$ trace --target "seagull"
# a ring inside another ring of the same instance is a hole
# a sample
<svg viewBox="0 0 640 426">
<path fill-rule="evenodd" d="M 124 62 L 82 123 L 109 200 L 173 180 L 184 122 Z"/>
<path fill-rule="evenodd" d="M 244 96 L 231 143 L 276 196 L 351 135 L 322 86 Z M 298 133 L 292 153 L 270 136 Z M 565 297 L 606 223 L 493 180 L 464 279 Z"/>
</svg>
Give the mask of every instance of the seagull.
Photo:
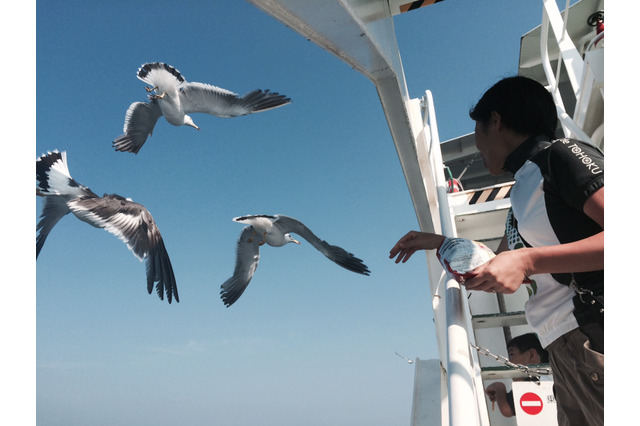
<svg viewBox="0 0 640 426">
<path fill-rule="evenodd" d="M 288 243 L 301 244 L 290 235 L 290 233 L 298 234 L 328 258 L 339 265 L 351 271 L 365 275 L 371 274 L 367 266 L 363 264 L 362 260 L 357 258 L 340 247 L 332 245 L 318 238 L 310 229 L 297 219 L 282 215 L 248 215 L 234 218 L 233 221 L 248 224 L 241 232 L 237 244 L 235 269 L 232 277 L 222 284 L 220 293 L 222 301 L 228 307 L 238 300 L 247 287 L 253 276 L 258 265 L 259 257 L 259 247 L 265 244 L 276 247 L 280 247 Z"/>
<path fill-rule="evenodd" d="M 174 299 L 179 302 L 177 287 L 171 263 L 159 230 L 152 216 L 144 206 L 116 194 L 106 194 L 101 198 L 90 189 L 78 183 L 70 176 L 67 164 L 65 151 L 61 152 L 56 150 L 43 155 L 36 160 L 37 195 L 43 197 L 44 201 L 41 219 L 37 226 L 36 255 L 37 259 L 47 237 L 54 226 L 62 217 L 71 212 L 79 219 L 97 228 L 102 228 L 120 238 L 140 261 L 146 259 L 147 289 L 150 295 L 155 282 L 157 295 L 163 300 L 165 291 L 169 304 Z"/>
<path fill-rule="evenodd" d="M 149 94 L 149 102 L 133 102 L 126 112 L 123 134 L 113 141 L 112 145 L 116 150 L 137 154 L 153 130 L 158 119 L 162 116 L 171 124 L 175 126 L 186 125 L 200 130 L 188 113 L 205 113 L 223 118 L 236 117 L 269 110 L 286 105 L 291 102 L 290 98 L 275 92 L 255 90 L 242 97 L 228 90 L 208 84 L 195 82 L 187 82 L 176 68 L 161 62 L 143 64 L 138 70 L 137 77 L 149 85 L 145 88 Z"/>
</svg>

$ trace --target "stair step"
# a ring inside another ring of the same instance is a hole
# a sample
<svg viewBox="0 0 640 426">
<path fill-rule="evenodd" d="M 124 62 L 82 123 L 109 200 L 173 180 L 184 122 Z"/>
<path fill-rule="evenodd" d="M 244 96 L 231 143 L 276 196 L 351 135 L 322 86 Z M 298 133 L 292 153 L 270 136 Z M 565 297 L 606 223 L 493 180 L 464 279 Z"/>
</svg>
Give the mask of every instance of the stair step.
<svg viewBox="0 0 640 426">
<path fill-rule="evenodd" d="M 524 311 L 517 311 L 515 312 L 476 315 L 472 316 L 472 322 L 474 329 L 492 328 L 501 327 L 522 325 L 526 325 L 527 323 Z"/>
</svg>

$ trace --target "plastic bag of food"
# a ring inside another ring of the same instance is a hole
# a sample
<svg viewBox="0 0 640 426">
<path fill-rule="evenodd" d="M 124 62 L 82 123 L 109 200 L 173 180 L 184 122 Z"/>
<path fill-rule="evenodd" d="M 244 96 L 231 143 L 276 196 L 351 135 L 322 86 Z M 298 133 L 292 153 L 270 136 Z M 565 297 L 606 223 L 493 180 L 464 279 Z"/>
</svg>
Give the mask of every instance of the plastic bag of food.
<svg viewBox="0 0 640 426">
<path fill-rule="evenodd" d="M 443 267 L 452 278 L 461 283 L 467 278 L 471 277 L 470 271 L 487 262 L 496 255 L 492 250 L 482 243 L 464 238 L 445 238 L 436 253 L 439 260 Z"/>
</svg>

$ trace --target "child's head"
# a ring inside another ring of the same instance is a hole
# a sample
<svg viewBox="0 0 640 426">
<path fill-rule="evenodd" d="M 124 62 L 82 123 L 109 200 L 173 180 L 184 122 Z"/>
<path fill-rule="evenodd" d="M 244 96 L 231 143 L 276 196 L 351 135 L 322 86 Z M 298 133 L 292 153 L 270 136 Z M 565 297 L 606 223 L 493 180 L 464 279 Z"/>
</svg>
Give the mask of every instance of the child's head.
<svg viewBox="0 0 640 426">
<path fill-rule="evenodd" d="M 543 349 L 537 336 L 535 333 L 528 333 L 516 337 L 510 340 L 507 345 L 509 360 L 514 363 L 525 365 L 545 363 L 549 363 L 549 356 L 547 351 Z"/>
</svg>

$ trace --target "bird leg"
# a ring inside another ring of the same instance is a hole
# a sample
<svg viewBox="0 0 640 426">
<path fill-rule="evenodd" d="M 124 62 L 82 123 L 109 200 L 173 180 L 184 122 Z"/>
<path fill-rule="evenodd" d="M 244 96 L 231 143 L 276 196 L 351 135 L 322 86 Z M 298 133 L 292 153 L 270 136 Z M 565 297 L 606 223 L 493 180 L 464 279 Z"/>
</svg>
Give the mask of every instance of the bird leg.
<svg viewBox="0 0 640 426">
<path fill-rule="evenodd" d="M 252 243 L 254 239 L 257 234 L 257 233 L 254 228 L 252 235 L 247 241 L 247 242 Z M 263 234 L 263 236 L 262 241 L 258 242 L 258 245 L 261 246 L 265 244 L 266 242 L 266 230 Z"/>
<path fill-rule="evenodd" d="M 150 95 L 150 98 L 153 99 L 162 99 L 168 93 L 164 92 L 163 93 L 159 95 L 157 94 Z M 152 88 L 148 86 L 145 87 L 145 88 L 147 92 L 153 92 L 157 90 L 158 88 L 158 86 L 156 86 Z"/>
</svg>

